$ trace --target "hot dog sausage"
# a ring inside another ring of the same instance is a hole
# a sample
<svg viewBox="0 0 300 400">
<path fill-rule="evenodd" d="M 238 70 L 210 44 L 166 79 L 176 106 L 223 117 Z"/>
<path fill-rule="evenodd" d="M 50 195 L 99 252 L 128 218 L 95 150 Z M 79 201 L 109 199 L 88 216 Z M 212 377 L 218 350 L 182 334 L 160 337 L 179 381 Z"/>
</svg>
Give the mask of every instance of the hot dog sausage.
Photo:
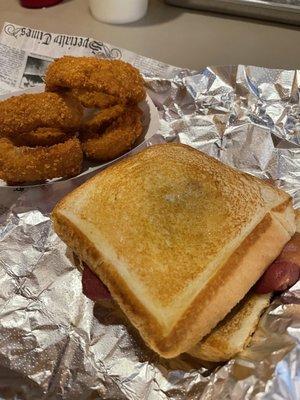
<svg viewBox="0 0 300 400">
<path fill-rule="evenodd" d="M 268 268 L 262 276 L 257 283 L 255 287 L 255 291 L 260 294 L 279 291 L 283 291 L 294 285 L 299 279 L 300 275 L 300 234 L 296 233 L 293 237 L 287 244 L 280 255 Z"/>
<path fill-rule="evenodd" d="M 255 293 L 262 294 L 279 291 L 283 291 L 294 285 L 298 281 L 299 277 L 300 269 L 298 265 L 287 261 L 282 261 L 278 260 L 271 264 L 257 283 L 255 287 Z"/>
<path fill-rule="evenodd" d="M 111 297 L 110 293 L 107 288 L 97 276 L 85 265 L 84 264 L 84 269 L 82 275 L 82 279 L 83 293 L 89 298 L 94 301 L 97 301 L 103 299 L 110 299 Z"/>
</svg>

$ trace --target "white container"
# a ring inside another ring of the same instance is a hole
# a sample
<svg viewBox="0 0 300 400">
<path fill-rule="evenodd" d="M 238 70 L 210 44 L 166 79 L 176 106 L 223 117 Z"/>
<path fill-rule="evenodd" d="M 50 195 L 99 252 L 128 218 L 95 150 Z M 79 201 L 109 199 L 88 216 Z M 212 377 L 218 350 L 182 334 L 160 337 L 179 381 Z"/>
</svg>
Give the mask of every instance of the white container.
<svg viewBox="0 0 300 400">
<path fill-rule="evenodd" d="M 89 4 L 91 12 L 95 19 L 104 22 L 115 24 L 123 24 L 133 22 L 138 20 L 144 17 L 147 11 L 148 5 L 148 0 L 89 0 Z"/>
</svg>

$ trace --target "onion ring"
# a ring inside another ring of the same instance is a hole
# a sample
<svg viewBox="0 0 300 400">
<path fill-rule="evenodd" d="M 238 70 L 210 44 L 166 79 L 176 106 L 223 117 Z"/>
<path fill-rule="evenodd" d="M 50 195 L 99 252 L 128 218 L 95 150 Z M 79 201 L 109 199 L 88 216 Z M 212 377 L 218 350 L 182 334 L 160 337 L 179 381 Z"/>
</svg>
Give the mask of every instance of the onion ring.
<svg viewBox="0 0 300 400">
<path fill-rule="evenodd" d="M 48 147 L 16 147 L 11 140 L 4 138 L 0 138 L 0 178 L 4 180 L 9 184 L 14 183 L 32 183 L 49 179 L 64 177 L 71 177 L 80 173 L 82 168 L 83 155 L 79 140 L 75 138 L 70 139 L 64 142 Z"/>
<path fill-rule="evenodd" d="M 141 136 L 143 129 L 141 118 L 142 111 L 136 106 L 131 106 L 112 123 L 103 133 L 88 139 L 82 142 L 82 148 L 86 156 L 91 159 L 99 161 L 109 161 L 120 156 L 131 149 L 136 141 Z"/>
<path fill-rule="evenodd" d="M 146 95 L 143 78 L 137 69 L 128 63 L 120 60 L 115 60 L 99 59 L 92 57 L 82 57 L 64 56 L 50 64 L 46 73 L 45 79 L 46 85 L 46 90 L 51 91 L 55 91 L 63 89 L 74 89 L 83 88 L 92 91 L 100 92 L 118 98 L 118 103 L 127 104 L 136 104 L 145 99 Z"/>
<path fill-rule="evenodd" d="M 11 138 L 23 133 L 33 131 L 42 127 L 57 128 L 68 131 L 79 128 L 83 113 L 83 109 L 79 102 L 70 96 L 46 92 L 48 93 L 25 94 L 18 96 L 14 96 L 0 102 L 0 136 Z"/>
</svg>

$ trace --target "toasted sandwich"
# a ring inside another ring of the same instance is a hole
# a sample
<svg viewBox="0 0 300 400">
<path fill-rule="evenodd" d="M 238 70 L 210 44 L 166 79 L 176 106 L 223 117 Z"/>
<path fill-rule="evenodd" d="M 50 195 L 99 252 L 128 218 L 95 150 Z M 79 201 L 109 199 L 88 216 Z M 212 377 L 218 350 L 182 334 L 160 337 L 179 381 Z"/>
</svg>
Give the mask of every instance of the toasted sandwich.
<svg viewBox="0 0 300 400">
<path fill-rule="evenodd" d="M 245 296 L 295 232 L 295 218 L 290 195 L 254 177 L 236 170 L 190 147 L 179 144 L 165 144 L 151 147 L 116 164 L 100 173 L 66 196 L 55 208 L 52 215 L 55 230 L 62 240 L 83 260 L 108 288 L 113 297 L 150 347 L 164 358 L 172 358 L 191 349 L 214 328 Z"/>
</svg>

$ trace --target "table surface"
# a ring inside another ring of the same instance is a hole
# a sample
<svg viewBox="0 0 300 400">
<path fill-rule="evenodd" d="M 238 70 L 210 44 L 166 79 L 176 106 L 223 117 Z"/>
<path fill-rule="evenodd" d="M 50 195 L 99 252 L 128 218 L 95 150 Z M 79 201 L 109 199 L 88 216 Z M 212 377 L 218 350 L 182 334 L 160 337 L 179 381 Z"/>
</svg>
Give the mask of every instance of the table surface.
<svg viewBox="0 0 300 400">
<path fill-rule="evenodd" d="M 152 58 L 177 66 L 198 69 L 208 65 L 244 64 L 283 68 L 300 68 L 300 57 L 298 51 L 298 45 L 300 38 L 300 28 L 287 25 L 264 22 L 209 13 L 187 10 L 167 5 L 161 0 L 150 0 L 149 10 L 147 16 L 138 22 L 126 25 L 111 25 L 98 22 L 91 16 L 88 6 L 88 0 L 67 0 L 56 6 L 48 8 L 35 10 L 22 8 L 19 4 L 19 0 L 0 0 L 0 21 L 1 27 L 5 21 L 52 32 L 62 33 L 92 37 Z"/>
</svg>

